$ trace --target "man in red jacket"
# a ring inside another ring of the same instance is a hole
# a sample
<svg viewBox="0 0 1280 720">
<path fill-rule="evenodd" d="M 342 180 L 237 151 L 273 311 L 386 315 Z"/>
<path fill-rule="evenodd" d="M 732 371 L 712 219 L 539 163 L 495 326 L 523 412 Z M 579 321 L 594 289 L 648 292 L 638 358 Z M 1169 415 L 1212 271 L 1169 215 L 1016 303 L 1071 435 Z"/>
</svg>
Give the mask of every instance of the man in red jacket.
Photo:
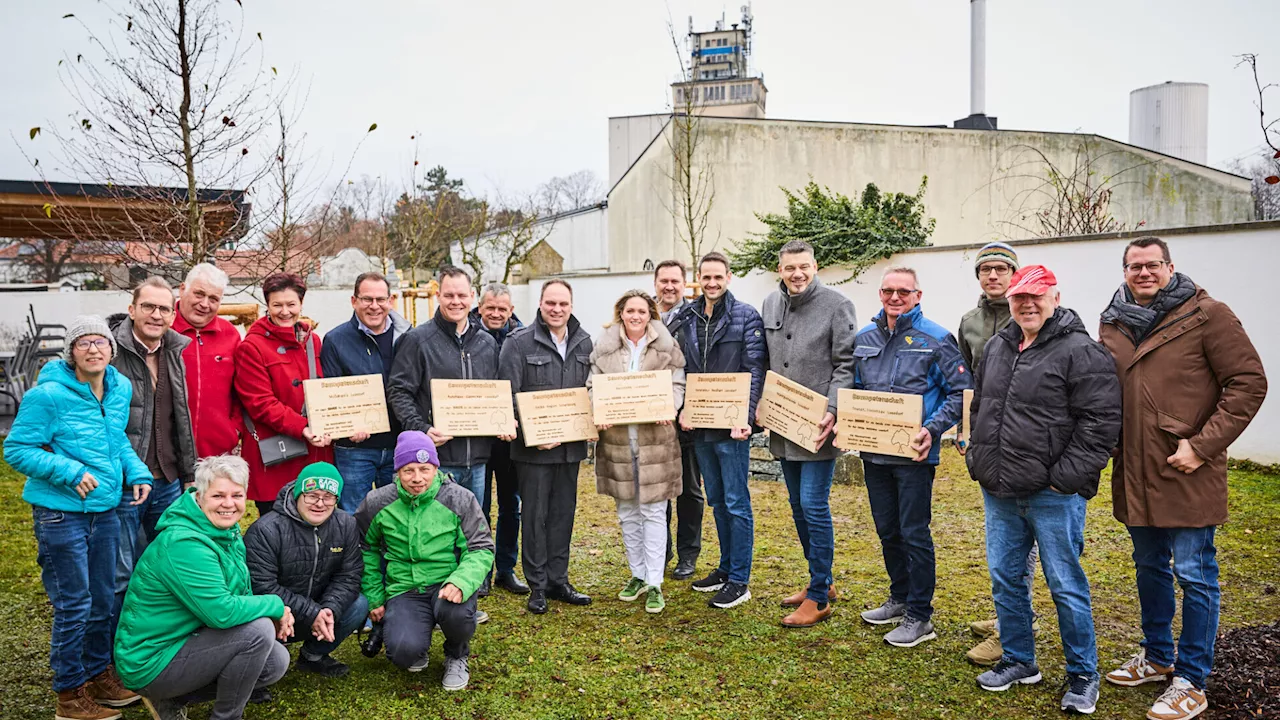
<svg viewBox="0 0 1280 720">
<path fill-rule="evenodd" d="M 234 368 L 234 354 L 241 341 L 240 333 L 230 322 L 217 316 L 228 281 L 227 274 L 208 262 L 193 266 L 179 289 L 180 293 L 173 330 L 193 340 L 182 355 L 186 370 L 186 383 L 197 453 L 200 458 L 231 453 L 239 443 L 241 434 L 241 411 L 233 390 Z"/>
</svg>

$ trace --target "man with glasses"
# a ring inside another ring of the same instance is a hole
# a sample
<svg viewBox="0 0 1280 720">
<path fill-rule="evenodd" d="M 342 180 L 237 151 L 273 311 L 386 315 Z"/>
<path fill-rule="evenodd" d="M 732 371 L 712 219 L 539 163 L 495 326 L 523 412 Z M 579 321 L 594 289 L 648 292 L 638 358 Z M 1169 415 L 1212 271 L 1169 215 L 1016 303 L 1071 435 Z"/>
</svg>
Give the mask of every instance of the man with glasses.
<svg viewBox="0 0 1280 720">
<path fill-rule="evenodd" d="M 395 345 L 410 328 L 409 323 L 394 310 L 396 296 L 385 276 L 374 271 L 357 276 L 351 301 L 353 314 L 350 320 L 326 333 L 319 357 L 325 378 L 330 378 L 377 374 L 381 375 L 385 392 L 388 385 Z M 395 415 L 389 412 L 391 431 L 373 435 L 363 432 L 335 441 L 335 464 L 345 480 L 339 505 L 345 512 L 354 513 L 366 495 L 374 488 L 391 484 L 394 478 L 394 448 L 399 426 Z"/>
<path fill-rule="evenodd" d="M 954 337 L 942 327 L 924 317 L 920 305 L 922 291 L 914 268 L 890 267 L 882 277 L 879 294 L 883 309 L 857 335 L 854 350 L 854 385 L 856 389 L 922 395 L 922 428 L 910 442 L 913 458 L 862 452 L 866 487 L 890 582 L 889 599 L 879 607 L 860 614 L 866 622 L 879 625 L 901 623 L 884 637 L 890 645 L 907 648 L 937 638 L 931 620 L 937 571 L 930 529 L 933 479 L 939 459 L 940 435 L 961 420 L 963 391 L 971 387 L 971 376 Z"/>
<path fill-rule="evenodd" d="M 1146 716 L 1153 720 L 1186 720 L 1206 710 L 1205 684 L 1211 670 L 1221 601 L 1214 534 L 1228 518 L 1227 448 L 1248 426 L 1264 400 L 1267 384 L 1261 359 L 1236 314 L 1175 268 L 1166 242 L 1150 235 L 1130 241 L 1123 255 L 1124 281 L 1102 315 L 1099 338 L 1115 358 L 1123 399 L 1121 442 L 1112 464 L 1113 515 L 1127 526 L 1132 540 L 1143 638 L 1138 654 L 1105 677 L 1111 684 L 1129 686 L 1172 680 Z M 1175 653 L 1172 624 L 1175 608 L 1174 578 L 1183 588 L 1181 633 Z"/>
<path fill-rule="evenodd" d="M 357 522 L 352 515 L 336 507 L 344 489 L 344 479 L 336 467 L 320 461 L 304 467 L 296 480 L 284 486 L 275 500 L 274 510 L 251 525 L 243 538 L 254 595 L 277 595 L 293 613 L 295 632 L 290 641 L 304 640 L 295 668 L 331 678 L 347 675 L 349 667 L 330 656 L 340 643 L 363 625 L 370 608 L 361 591 L 363 564 Z"/>
<path fill-rule="evenodd" d="M 187 388 L 183 352 L 192 341 L 171 329 L 176 314 L 173 288 L 162 278 L 153 275 L 135 287 L 127 315 L 113 329 L 119 352 L 112 357 L 111 364 L 131 382 L 133 392 L 125 431 L 134 450 L 152 474 L 152 491 L 145 499 L 136 500 L 131 486 L 124 488 L 117 511 L 121 527 L 116 578 L 116 603 L 113 618 L 118 619 L 135 560 L 157 533 L 156 525 L 164 511 L 180 496 L 184 483 L 194 480 L 196 452 Z"/>
</svg>

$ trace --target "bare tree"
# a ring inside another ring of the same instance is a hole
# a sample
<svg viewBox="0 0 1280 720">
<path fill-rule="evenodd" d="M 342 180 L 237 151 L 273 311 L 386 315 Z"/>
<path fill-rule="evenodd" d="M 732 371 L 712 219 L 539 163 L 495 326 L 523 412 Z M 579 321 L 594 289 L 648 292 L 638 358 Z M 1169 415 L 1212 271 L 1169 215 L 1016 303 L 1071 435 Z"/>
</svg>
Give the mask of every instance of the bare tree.
<svg viewBox="0 0 1280 720">
<path fill-rule="evenodd" d="M 699 152 L 705 136 L 705 118 L 697 106 L 697 88 L 693 82 L 692 71 L 685 63 L 673 24 L 668 21 L 668 32 L 681 69 L 682 79 L 670 123 L 670 131 L 663 134 L 671 156 L 671 165 L 663 170 L 672 187 L 671 201 L 667 208 L 675 222 L 675 234 L 688 253 L 690 267 L 695 267 L 699 258 L 718 244 L 719 234 L 708 243 L 708 222 L 715 200 L 714 168 Z"/>
<path fill-rule="evenodd" d="M 537 192 L 537 202 L 545 214 L 556 214 L 593 206 L 604 200 L 606 193 L 603 183 L 593 171 L 584 169 L 562 177 L 554 177 L 542 185 Z"/>
<path fill-rule="evenodd" d="M 1280 128 L 1280 118 L 1268 119 L 1264 103 L 1268 91 L 1280 88 L 1276 83 L 1263 84 L 1259 75 L 1256 53 L 1240 54 L 1237 66 L 1246 65 L 1250 68 L 1257 93 L 1255 104 L 1259 117 L 1259 124 L 1266 152 L 1245 168 L 1246 174 L 1252 178 L 1252 189 L 1258 219 L 1271 219 L 1280 218 Z"/>
</svg>

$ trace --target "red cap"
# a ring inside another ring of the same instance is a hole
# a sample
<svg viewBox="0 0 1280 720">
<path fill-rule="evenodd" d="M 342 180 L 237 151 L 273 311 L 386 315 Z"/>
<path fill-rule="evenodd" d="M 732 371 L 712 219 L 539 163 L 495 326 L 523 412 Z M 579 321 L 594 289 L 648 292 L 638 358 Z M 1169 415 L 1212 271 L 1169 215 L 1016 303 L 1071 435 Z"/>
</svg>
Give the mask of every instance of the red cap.
<svg viewBox="0 0 1280 720">
<path fill-rule="evenodd" d="M 1056 275 L 1043 265 L 1030 265 L 1022 268 L 1011 277 L 1011 284 L 1004 296 L 1009 297 L 1019 294 L 1042 295 L 1056 287 L 1057 283 Z"/>
</svg>

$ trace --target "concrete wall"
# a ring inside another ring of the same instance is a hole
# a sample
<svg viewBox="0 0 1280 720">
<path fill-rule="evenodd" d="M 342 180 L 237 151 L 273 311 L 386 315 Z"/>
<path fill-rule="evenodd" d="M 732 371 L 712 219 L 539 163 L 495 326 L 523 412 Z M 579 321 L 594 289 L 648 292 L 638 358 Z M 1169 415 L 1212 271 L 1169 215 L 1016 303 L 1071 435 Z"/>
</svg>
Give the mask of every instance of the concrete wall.
<svg viewBox="0 0 1280 720">
<path fill-rule="evenodd" d="M 765 230 L 753 213 L 785 211 L 785 200 L 778 187 L 799 188 L 812 180 L 855 198 L 870 181 L 885 191 L 914 193 L 925 174 L 930 178 L 925 200 L 928 216 L 938 219 L 933 245 L 955 245 L 1032 237 L 1030 213 L 1045 201 L 1037 191 L 1043 185 L 1044 163 L 1030 150 L 1035 147 L 1061 169 L 1076 168 L 1076 154 L 1084 141 L 1092 144 L 1097 179 L 1115 175 L 1111 214 L 1132 226 L 1145 221 L 1145 228 L 1196 226 L 1252 220 L 1254 211 L 1246 179 L 1095 136 L 1014 131 L 983 131 L 791 121 L 708 118 L 703 126 L 702 162 L 714 168 L 715 200 L 709 219 L 707 251 L 718 240 L 719 249 L 727 249 L 752 232 Z M 670 153 L 665 139 L 654 142 L 610 194 L 609 245 L 610 269 L 615 272 L 639 271 L 645 261 L 690 254 L 682 247 L 678 248 L 671 211 Z"/>
<path fill-rule="evenodd" d="M 609 118 L 609 168 L 608 187 L 613 187 L 633 163 L 658 135 L 669 119 L 669 114 L 645 115 Z"/>
</svg>

